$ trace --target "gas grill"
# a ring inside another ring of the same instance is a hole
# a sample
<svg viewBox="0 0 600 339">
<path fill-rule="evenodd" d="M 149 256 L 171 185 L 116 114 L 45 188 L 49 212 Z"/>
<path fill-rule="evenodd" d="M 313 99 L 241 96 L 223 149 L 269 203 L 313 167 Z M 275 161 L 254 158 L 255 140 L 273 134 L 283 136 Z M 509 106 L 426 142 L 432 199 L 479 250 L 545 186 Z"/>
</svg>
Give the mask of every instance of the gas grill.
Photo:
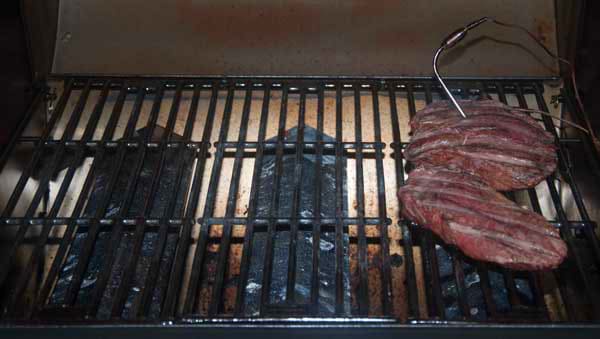
<svg viewBox="0 0 600 339">
<path fill-rule="evenodd" d="M 520 205 L 545 216 L 560 231 L 569 248 L 569 258 L 556 271 L 519 272 L 471 260 L 427 230 L 401 217 L 397 193 L 410 167 L 401 154 L 409 139 L 408 121 L 417 110 L 434 101 L 448 98 L 436 80 L 420 74 L 382 76 L 314 73 L 270 75 L 217 75 L 174 74 L 187 66 L 172 65 L 173 73 L 134 64 L 132 72 L 123 72 L 123 65 L 107 70 L 97 62 L 110 53 L 94 49 L 100 55 L 92 61 L 70 60 L 93 42 L 75 36 L 95 36 L 99 27 L 81 23 L 103 4 L 81 5 L 66 1 L 60 3 L 53 67 L 43 79 L 43 86 L 0 161 L 1 179 L 10 184 L 2 210 L 1 325 L 7 335 L 91 335 L 142 336 L 209 335 L 217 337 L 247 335 L 418 336 L 447 335 L 484 336 L 504 334 L 584 336 L 598 329 L 600 317 L 600 249 L 595 222 L 577 183 L 571 153 L 585 152 L 595 162 L 590 136 L 569 130 L 549 115 L 531 114 L 558 139 L 559 170 L 535 188 L 506 194 Z M 466 99 L 493 98 L 513 106 L 536 109 L 579 122 L 583 114 L 574 103 L 573 87 L 533 67 L 523 75 L 451 77 L 446 81 L 456 97 Z M 227 60 L 218 63 L 215 72 L 226 74 Z M 211 11 L 211 0 L 197 6 Z M 141 14 L 157 14 L 150 10 L 139 9 Z"/>
</svg>

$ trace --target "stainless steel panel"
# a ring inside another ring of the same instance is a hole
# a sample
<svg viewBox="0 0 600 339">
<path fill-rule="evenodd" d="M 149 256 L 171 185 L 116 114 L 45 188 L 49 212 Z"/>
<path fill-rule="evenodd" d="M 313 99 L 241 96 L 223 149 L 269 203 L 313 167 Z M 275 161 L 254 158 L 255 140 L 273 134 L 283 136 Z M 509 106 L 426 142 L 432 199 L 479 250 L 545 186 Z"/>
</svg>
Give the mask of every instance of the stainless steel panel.
<svg viewBox="0 0 600 339">
<path fill-rule="evenodd" d="M 550 49 L 557 50 L 554 0 L 514 0 L 378 1 L 356 0 L 337 1 L 295 0 L 282 1 L 270 0 L 255 1 L 209 0 L 126 0 L 61 0 L 53 73 L 80 73 L 182 75 L 380 75 L 393 76 L 400 75 L 431 76 L 431 57 L 434 50 L 448 33 L 474 19 L 485 15 L 525 26 L 542 39 Z M 448 75 L 473 76 L 549 76 L 556 64 L 521 32 L 488 24 L 473 33 L 458 47 L 446 55 L 441 62 L 441 71 Z"/>
</svg>

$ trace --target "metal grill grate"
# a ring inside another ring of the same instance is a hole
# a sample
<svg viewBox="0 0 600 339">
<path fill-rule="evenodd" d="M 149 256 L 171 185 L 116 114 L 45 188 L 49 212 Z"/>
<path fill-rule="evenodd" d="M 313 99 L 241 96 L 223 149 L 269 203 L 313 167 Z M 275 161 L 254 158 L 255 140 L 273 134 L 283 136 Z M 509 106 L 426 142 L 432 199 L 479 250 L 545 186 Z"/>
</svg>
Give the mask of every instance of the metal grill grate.
<svg viewBox="0 0 600 339">
<path fill-rule="evenodd" d="M 452 248 L 445 247 L 433 234 L 400 218 L 396 189 L 404 183 L 406 165 L 400 151 L 408 139 L 408 118 L 424 104 L 443 98 L 438 85 L 423 79 L 168 79 L 62 78 L 57 87 L 61 94 L 36 135 L 34 127 L 26 127 L 2 160 L 2 180 L 11 183 L 1 219 L 4 241 L 0 271 L 2 317 L 7 321 L 78 322 L 113 321 L 207 321 L 222 319 L 284 320 L 306 317 L 321 321 L 346 320 L 402 323 L 415 320 L 456 320 L 505 322 L 590 321 L 600 319 L 597 287 L 600 252 L 595 231 L 573 179 L 568 160 L 569 145 L 588 140 L 559 139 L 560 173 L 533 189 L 509 194 L 510 198 L 549 218 L 569 244 L 570 257 L 556 272 L 514 272 L 469 260 Z M 491 96 L 511 105 L 547 110 L 541 82 L 507 79 L 454 81 L 451 88 L 464 98 Z M 537 117 L 547 129 L 557 133 L 550 116 Z M 572 211 L 563 206 L 564 195 L 576 203 Z M 21 153 L 29 155 L 25 162 L 18 160 Z M 32 115 L 29 126 L 39 121 Z"/>
</svg>

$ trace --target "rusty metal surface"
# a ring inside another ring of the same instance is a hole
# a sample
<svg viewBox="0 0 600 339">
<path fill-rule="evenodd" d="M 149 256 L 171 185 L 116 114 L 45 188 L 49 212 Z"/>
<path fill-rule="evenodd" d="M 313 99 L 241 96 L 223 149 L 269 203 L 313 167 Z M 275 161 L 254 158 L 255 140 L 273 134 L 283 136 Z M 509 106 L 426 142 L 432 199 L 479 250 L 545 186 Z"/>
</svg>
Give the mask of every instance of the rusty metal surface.
<svg viewBox="0 0 600 339">
<path fill-rule="evenodd" d="M 175 0 L 166 2 L 155 0 L 91 0 L 87 1 L 62 0 L 60 6 L 58 30 L 53 73 L 149 74 L 160 75 L 345 75 L 431 76 L 431 57 L 434 50 L 448 33 L 478 17 L 493 16 L 500 20 L 520 24 L 535 32 L 552 50 L 557 51 L 554 0 L 520 0 L 378 1 L 357 0 L 343 1 L 289 1 Z M 490 25 L 486 25 L 468 36 L 462 44 L 446 54 L 440 64 L 442 72 L 447 75 L 466 76 L 549 76 L 556 65 L 521 32 Z"/>
</svg>

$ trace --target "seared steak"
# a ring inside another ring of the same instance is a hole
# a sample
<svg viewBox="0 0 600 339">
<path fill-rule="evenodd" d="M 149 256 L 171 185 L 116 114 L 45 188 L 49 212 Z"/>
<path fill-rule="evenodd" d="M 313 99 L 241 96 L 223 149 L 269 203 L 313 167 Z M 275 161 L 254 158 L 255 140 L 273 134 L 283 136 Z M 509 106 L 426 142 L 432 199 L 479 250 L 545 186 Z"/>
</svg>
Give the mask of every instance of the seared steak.
<svg viewBox="0 0 600 339">
<path fill-rule="evenodd" d="M 524 270 L 550 269 L 558 266 L 567 254 L 567 247 L 560 237 L 557 229 L 548 224 L 542 216 L 518 206 L 475 176 L 461 171 L 437 167 L 426 168 L 420 167 L 410 173 L 407 183 L 399 191 L 399 197 L 402 202 L 402 215 L 433 231 L 446 242 L 458 246 L 466 255 L 475 259 L 491 262 L 513 269 Z"/>
<path fill-rule="evenodd" d="M 497 101 L 491 100 L 470 101 L 466 100 L 460 102 L 468 117 L 463 119 L 448 101 L 440 101 L 432 104 L 417 112 L 411 121 L 412 140 L 404 152 L 406 159 L 417 165 L 441 166 L 459 169 L 478 176 L 485 182 L 497 190 L 505 191 L 533 187 L 555 170 L 557 161 L 553 136 L 547 132 L 533 119 L 527 115 Z"/>
</svg>

